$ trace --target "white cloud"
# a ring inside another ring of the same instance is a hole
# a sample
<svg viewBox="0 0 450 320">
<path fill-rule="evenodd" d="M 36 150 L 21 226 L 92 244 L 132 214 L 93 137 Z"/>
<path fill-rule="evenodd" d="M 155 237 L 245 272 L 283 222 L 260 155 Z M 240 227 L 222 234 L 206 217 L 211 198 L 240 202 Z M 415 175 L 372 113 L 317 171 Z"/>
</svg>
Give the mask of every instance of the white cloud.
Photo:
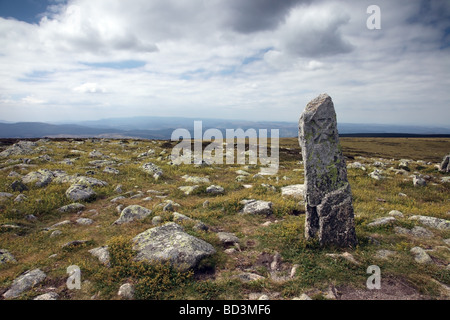
<svg viewBox="0 0 450 320">
<path fill-rule="evenodd" d="M 94 119 L 112 116 L 149 115 L 240 118 L 295 121 L 308 101 L 323 92 L 329 93 L 335 102 L 340 122 L 384 122 L 446 124 L 449 114 L 450 61 L 449 48 L 450 6 L 434 0 L 423 8 L 418 1 L 380 1 L 382 30 L 366 30 L 368 0 L 279 1 L 197 0 L 184 1 L 166 0 L 95 0 L 71 0 L 68 4 L 60 3 L 50 8 L 40 23 L 35 25 L 0 18 L 0 89 L 3 98 L 0 102 L 0 120 L 41 120 Z M 108 68 L 108 62 L 140 61 L 140 68 Z M 39 100 L 39 114 L 30 111 Z"/>
</svg>

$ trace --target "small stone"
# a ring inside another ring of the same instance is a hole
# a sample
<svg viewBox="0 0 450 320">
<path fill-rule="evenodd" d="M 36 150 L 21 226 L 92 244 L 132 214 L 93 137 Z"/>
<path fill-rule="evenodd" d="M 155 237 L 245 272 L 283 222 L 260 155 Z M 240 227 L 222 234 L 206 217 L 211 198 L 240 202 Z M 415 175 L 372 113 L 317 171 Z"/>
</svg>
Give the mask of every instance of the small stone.
<svg viewBox="0 0 450 320">
<path fill-rule="evenodd" d="M 237 275 L 237 279 L 238 278 L 243 282 L 251 282 L 264 279 L 264 277 L 257 274 L 248 272 L 244 272 Z"/>
<path fill-rule="evenodd" d="M 148 216 L 152 213 L 152 211 L 148 209 L 138 205 L 131 205 L 123 209 L 119 218 L 112 224 L 119 224 L 128 223 L 137 220 L 141 220 Z"/>
<path fill-rule="evenodd" d="M 85 209 L 85 207 L 83 204 L 77 203 L 71 203 L 73 204 L 66 205 L 57 209 L 57 211 L 62 213 L 75 212 L 81 211 Z"/>
<path fill-rule="evenodd" d="M 291 300 L 312 300 L 308 295 L 303 293 L 300 297 L 296 297 Z"/>
<path fill-rule="evenodd" d="M 88 251 L 90 253 L 94 256 L 97 257 L 100 262 L 105 265 L 109 267 L 110 265 L 110 257 L 109 253 L 108 246 L 103 246 L 101 247 L 95 248 Z"/>
<path fill-rule="evenodd" d="M 163 221 L 162 217 L 160 216 L 156 216 L 152 218 L 152 224 L 156 226 L 157 225 L 161 224 Z"/>
<path fill-rule="evenodd" d="M 367 225 L 369 227 L 376 227 L 389 224 L 397 220 L 393 217 L 382 217 L 384 218 L 379 218 L 372 222 Z"/>
<path fill-rule="evenodd" d="M 265 201 L 259 200 L 247 200 L 244 207 L 242 211 L 243 214 L 271 215 L 273 213 L 272 208 L 272 202 Z"/>
<path fill-rule="evenodd" d="M 124 284 L 119 288 L 118 295 L 120 297 L 123 299 L 132 300 L 134 299 L 134 287 L 132 284 L 128 283 L 127 283 L 125 284 Z"/>
<path fill-rule="evenodd" d="M 227 254 L 232 254 L 236 252 L 236 249 L 234 248 L 227 248 L 229 249 L 225 249 L 224 252 Z"/>
<path fill-rule="evenodd" d="M 270 300 L 268 296 L 264 294 L 262 295 L 257 299 L 260 300 Z"/>
<path fill-rule="evenodd" d="M 74 201 L 88 201 L 93 200 L 96 196 L 96 194 L 91 188 L 86 185 L 82 184 L 74 184 L 67 189 L 65 195 L 66 193 L 67 199 L 68 198 Z"/>
<path fill-rule="evenodd" d="M 415 187 L 418 186 L 426 186 L 426 180 L 419 176 L 415 175 L 414 174 L 413 180 L 413 184 Z"/>
<path fill-rule="evenodd" d="M 402 217 L 404 216 L 403 213 L 397 210 L 393 210 L 389 212 L 389 215 L 397 217 Z"/>
<path fill-rule="evenodd" d="M 0 265 L 2 264 L 9 263 L 13 263 L 17 262 L 13 255 L 7 250 L 5 249 L 0 249 Z"/>
<path fill-rule="evenodd" d="M 305 190 L 305 185 L 303 184 L 299 184 L 295 185 L 291 185 L 287 186 L 281 188 L 281 195 L 284 196 L 291 196 L 295 198 L 303 199 Z"/>
<path fill-rule="evenodd" d="M 51 238 L 58 236 L 62 234 L 62 231 L 58 230 L 54 230 L 50 235 Z"/>
<path fill-rule="evenodd" d="M 417 215 L 412 216 L 408 219 L 412 220 L 416 220 L 420 222 L 421 224 L 434 228 L 441 230 L 450 230 L 450 221 L 445 219 L 443 219 L 427 216 Z"/>
<path fill-rule="evenodd" d="M 85 240 L 75 240 L 65 243 L 62 247 L 62 248 L 69 249 L 81 246 L 84 244 L 85 244 L 89 241 Z"/>
<path fill-rule="evenodd" d="M 199 186 L 197 185 L 193 185 L 195 186 L 181 186 L 177 188 L 182 191 L 185 195 L 189 195 L 193 193 Z"/>
<path fill-rule="evenodd" d="M 28 199 L 24 194 L 19 194 L 14 200 L 14 202 L 22 202 Z"/>
<path fill-rule="evenodd" d="M 206 190 L 206 193 L 215 194 L 213 195 L 222 194 L 224 193 L 224 188 L 220 186 L 213 185 L 209 186 Z"/>
<path fill-rule="evenodd" d="M 57 300 L 59 299 L 59 295 L 55 292 L 50 292 L 38 296 L 33 299 L 34 300 Z"/>
<path fill-rule="evenodd" d="M 427 254 L 425 250 L 420 247 L 414 247 L 409 251 L 415 255 L 415 261 L 421 264 L 426 264 L 431 263 L 433 262 L 429 255 Z"/>
<path fill-rule="evenodd" d="M 383 250 L 378 250 L 375 256 L 376 258 L 381 259 L 387 259 L 391 256 L 395 254 L 395 251 L 388 250 L 382 249 Z"/>
<path fill-rule="evenodd" d="M 209 206 L 210 202 L 207 200 L 205 201 L 204 201 L 202 205 L 204 207 L 202 208 L 207 208 Z"/>
<path fill-rule="evenodd" d="M 193 220 L 187 216 L 177 212 L 174 212 L 173 215 L 173 221 L 176 222 L 188 221 Z"/>
<path fill-rule="evenodd" d="M 76 223 L 80 225 L 91 225 L 94 221 L 92 219 L 86 218 L 80 218 L 76 220 Z"/>
<path fill-rule="evenodd" d="M 226 244 L 232 244 L 239 243 L 239 238 L 232 233 L 224 232 L 218 232 L 217 235 L 222 244 L 228 245 Z"/>
<path fill-rule="evenodd" d="M 114 192 L 119 194 L 123 192 L 122 187 L 122 185 L 120 184 L 118 185 L 114 188 Z"/>
<path fill-rule="evenodd" d="M 124 196 L 119 196 L 117 197 L 116 197 L 110 200 L 110 202 L 115 203 L 121 200 L 126 199 L 126 197 Z"/>
</svg>

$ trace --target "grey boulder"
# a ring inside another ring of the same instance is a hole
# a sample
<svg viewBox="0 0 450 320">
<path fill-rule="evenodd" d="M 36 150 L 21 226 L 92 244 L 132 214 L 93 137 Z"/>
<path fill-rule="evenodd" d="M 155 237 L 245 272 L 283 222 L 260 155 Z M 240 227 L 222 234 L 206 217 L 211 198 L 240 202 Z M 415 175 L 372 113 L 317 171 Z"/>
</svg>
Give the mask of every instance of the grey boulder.
<svg viewBox="0 0 450 320">
<path fill-rule="evenodd" d="M 242 210 L 242 214 L 253 214 L 270 215 L 273 213 L 272 206 L 272 202 L 265 201 L 259 200 L 246 200 L 244 206 Z"/>
<path fill-rule="evenodd" d="M 169 222 L 161 226 L 149 229 L 139 234 L 132 239 L 133 245 L 133 250 L 137 251 L 136 259 L 139 261 L 146 261 L 153 262 L 158 261 L 171 263 L 176 268 L 183 271 L 193 268 L 205 257 L 212 255 L 216 252 L 212 245 L 200 239 L 186 233 L 181 226 L 173 222 Z"/>
<path fill-rule="evenodd" d="M 39 269 L 33 269 L 35 270 L 30 270 L 25 273 L 14 280 L 9 290 L 2 295 L 6 299 L 16 298 L 20 296 L 24 292 L 30 289 L 41 282 L 46 278 L 46 274 Z"/>
<path fill-rule="evenodd" d="M 81 184 L 74 184 L 67 189 L 65 193 L 67 198 L 68 198 L 73 201 L 88 201 L 92 200 L 96 197 L 96 193 L 89 187 L 87 185 Z"/>
<path fill-rule="evenodd" d="M 138 205 L 131 205 L 122 210 L 122 211 L 119 218 L 113 223 L 116 224 L 121 224 L 143 219 L 151 214 L 152 212 L 151 210 Z"/>
</svg>

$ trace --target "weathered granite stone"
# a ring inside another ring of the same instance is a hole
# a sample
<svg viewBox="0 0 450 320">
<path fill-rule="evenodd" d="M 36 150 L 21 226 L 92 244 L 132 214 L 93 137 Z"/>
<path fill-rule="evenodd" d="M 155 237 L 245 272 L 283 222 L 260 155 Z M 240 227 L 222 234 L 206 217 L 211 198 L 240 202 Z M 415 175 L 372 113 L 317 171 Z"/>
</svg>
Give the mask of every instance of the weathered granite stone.
<svg viewBox="0 0 450 320">
<path fill-rule="evenodd" d="M 46 278 L 46 274 L 39 269 L 33 269 L 35 270 L 30 270 L 14 280 L 10 289 L 2 295 L 6 299 L 19 297 L 23 292 L 28 290 L 44 280 Z"/>
<path fill-rule="evenodd" d="M 7 250 L 5 249 L 0 249 L 0 265 L 6 263 L 13 263 L 17 262 L 13 255 Z"/>
<path fill-rule="evenodd" d="M 161 226 L 149 229 L 139 234 L 132 239 L 133 245 L 133 250 L 137 251 L 136 259 L 139 261 L 168 261 L 175 267 L 183 271 L 193 268 L 205 257 L 214 254 L 216 251 L 212 245 L 200 239 L 186 233 L 181 226 L 173 222 L 169 222 Z"/>
<path fill-rule="evenodd" d="M 100 262 L 105 265 L 109 267 L 110 265 L 110 260 L 109 247 L 107 246 L 103 246 L 101 247 L 95 248 L 88 251 L 90 253 L 94 256 L 97 257 Z"/>
<path fill-rule="evenodd" d="M 93 200 L 96 196 L 96 194 L 91 188 L 86 185 L 82 184 L 74 184 L 67 189 L 65 195 L 66 193 L 67 199 L 68 198 L 74 201 L 88 201 Z"/>
<path fill-rule="evenodd" d="M 351 189 L 347 179 L 347 173 L 345 161 L 340 147 L 335 109 L 331 98 L 326 94 L 322 94 L 307 104 L 299 120 L 299 142 L 301 147 L 305 170 L 305 191 L 306 215 L 305 234 L 307 239 L 317 238 L 322 245 L 332 244 L 343 247 L 354 247 L 357 243 L 356 235 L 354 227 L 354 213 L 352 203 Z"/>
<path fill-rule="evenodd" d="M 114 224 L 121 224 L 143 219 L 148 216 L 152 213 L 152 210 L 146 208 L 138 205 L 131 205 L 122 210 L 121 214 L 118 220 L 115 221 Z"/>
<path fill-rule="evenodd" d="M 304 184 L 298 184 L 296 185 L 292 185 L 286 186 L 281 188 L 281 195 L 284 196 L 291 196 L 296 198 L 303 199 L 305 188 Z"/>
<path fill-rule="evenodd" d="M 142 169 L 146 172 L 150 174 L 152 174 L 154 179 L 157 180 L 163 175 L 163 171 L 156 165 L 150 162 L 149 163 L 145 163 L 142 167 Z"/>
<path fill-rule="evenodd" d="M 120 297 L 123 299 L 129 300 L 133 300 L 134 298 L 134 291 L 135 293 L 134 286 L 130 283 L 125 283 L 119 288 L 118 295 Z"/>
<path fill-rule="evenodd" d="M 58 293 L 54 292 L 50 292 L 38 296 L 33 299 L 34 300 L 58 300 L 59 298 L 59 297 Z"/>
</svg>

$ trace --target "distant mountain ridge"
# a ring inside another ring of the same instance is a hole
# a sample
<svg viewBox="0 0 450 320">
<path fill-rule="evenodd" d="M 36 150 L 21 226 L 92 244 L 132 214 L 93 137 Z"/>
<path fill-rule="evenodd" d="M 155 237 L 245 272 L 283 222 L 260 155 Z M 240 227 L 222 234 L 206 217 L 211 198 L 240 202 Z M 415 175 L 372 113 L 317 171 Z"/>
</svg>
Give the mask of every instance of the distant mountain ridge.
<svg viewBox="0 0 450 320">
<path fill-rule="evenodd" d="M 115 118 L 87 121 L 79 121 L 71 123 L 18 122 L 14 123 L 0 121 L 0 138 L 32 138 L 55 137 L 81 137 L 137 138 L 146 139 L 170 139 L 173 131 L 178 128 L 188 129 L 193 137 L 194 121 L 201 120 L 203 132 L 208 129 L 215 128 L 221 130 L 224 136 L 227 129 L 267 129 L 270 133 L 270 129 L 278 129 L 280 137 L 298 137 L 298 124 L 293 122 L 266 121 L 227 120 L 219 119 L 198 119 L 178 117 L 133 117 L 129 118 Z M 339 123 L 338 128 L 340 135 L 363 136 L 387 136 L 450 135 L 450 128 L 419 126 L 372 124 L 361 124 Z"/>
</svg>

